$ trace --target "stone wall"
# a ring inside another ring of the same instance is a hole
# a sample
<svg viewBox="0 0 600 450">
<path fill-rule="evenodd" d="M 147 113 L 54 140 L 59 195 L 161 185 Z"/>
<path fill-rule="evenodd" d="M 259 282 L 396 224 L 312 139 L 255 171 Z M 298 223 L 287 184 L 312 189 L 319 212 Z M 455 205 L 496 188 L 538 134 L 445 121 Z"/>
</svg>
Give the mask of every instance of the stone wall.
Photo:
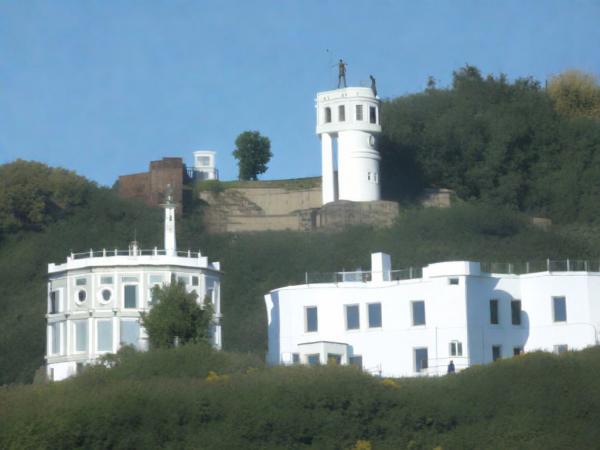
<svg viewBox="0 0 600 450">
<path fill-rule="evenodd" d="M 164 194 L 169 183 L 172 187 L 173 191 L 173 197 L 178 206 L 178 212 L 181 213 L 183 194 L 183 185 L 187 180 L 187 171 L 182 159 L 177 157 L 168 157 L 150 163 L 148 172 L 128 175 L 119 176 L 119 196 L 127 198 L 136 198 L 142 200 L 150 206 L 159 206 L 164 200 Z"/>
</svg>

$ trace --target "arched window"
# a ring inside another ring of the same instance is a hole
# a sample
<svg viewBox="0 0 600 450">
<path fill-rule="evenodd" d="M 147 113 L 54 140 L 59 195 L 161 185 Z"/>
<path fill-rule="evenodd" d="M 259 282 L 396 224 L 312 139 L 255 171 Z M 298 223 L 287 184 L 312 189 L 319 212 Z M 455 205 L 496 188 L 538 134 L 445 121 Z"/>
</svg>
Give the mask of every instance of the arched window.
<svg viewBox="0 0 600 450">
<path fill-rule="evenodd" d="M 326 123 L 330 123 L 331 121 L 331 108 L 327 107 L 324 110 L 324 122 Z"/>
</svg>

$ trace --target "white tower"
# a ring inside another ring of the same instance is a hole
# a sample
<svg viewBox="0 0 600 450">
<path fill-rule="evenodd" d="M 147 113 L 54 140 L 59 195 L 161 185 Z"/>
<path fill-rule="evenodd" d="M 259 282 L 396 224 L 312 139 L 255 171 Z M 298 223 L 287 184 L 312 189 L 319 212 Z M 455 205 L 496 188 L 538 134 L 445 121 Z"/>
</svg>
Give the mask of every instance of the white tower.
<svg viewBox="0 0 600 450">
<path fill-rule="evenodd" d="M 218 179 L 218 172 L 215 160 L 216 152 L 209 150 L 193 151 L 194 162 L 193 171 L 195 179 L 202 180 L 213 180 Z"/>
<path fill-rule="evenodd" d="M 379 153 L 376 149 L 376 135 L 381 132 L 379 117 L 380 101 L 369 87 L 349 87 L 318 93 L 316 101 L 317 117 L 316 133 L 320 136 L 322 147 L 322 182 L 323 204 L 338 200 L 365 201 L 374 201 L 380 199 Z M 335 171 L 335 151 L 337 147 L 337 178 Z"/>
<path fill-rule="evenodd" d="M 164 241 L 166 256 L 176 256 L 176 243 L 175 220 L 175 211 L 176 205 L 173 200 L 172 186 L 169 183 L 166 190 L 166 199 L 165 204 L 162 205 L 165 210 Z"/>
</svg>

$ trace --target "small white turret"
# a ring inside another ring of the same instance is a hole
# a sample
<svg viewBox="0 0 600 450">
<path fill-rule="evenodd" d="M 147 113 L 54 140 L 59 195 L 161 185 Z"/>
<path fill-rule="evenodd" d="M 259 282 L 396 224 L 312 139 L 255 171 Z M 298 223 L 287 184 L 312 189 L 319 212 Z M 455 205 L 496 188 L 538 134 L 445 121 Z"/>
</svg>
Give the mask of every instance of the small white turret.
<svg viewBox="0 0 600 450">
<path fill-rule="evenodd" d="M 165 210 L 164 242 L 166 255 L 172 256 L 176 256 L 176 243 L 175 220 L 175 211 L 176 205 L 173 200 L 173 194 L 171 185 L 169 183 L 166 190 L 166 200 L 163 206 Z"/>
<path fill-rule="evenodd" d="M 318 93 L 316 101 L 317 117 L 316 133 L 321 137 L 322 153 L 322 179 L 323 205 L 336 200 L 369 201 L 380 200 L 379 154 L 376 148 L 376 135 L 381 132 L 379 117 L 380 103 L 372 88 L 362 87 L 349 87 Z M 337 146 L 337 180 L 335 174 L 335 152 Z"/>
</svg>

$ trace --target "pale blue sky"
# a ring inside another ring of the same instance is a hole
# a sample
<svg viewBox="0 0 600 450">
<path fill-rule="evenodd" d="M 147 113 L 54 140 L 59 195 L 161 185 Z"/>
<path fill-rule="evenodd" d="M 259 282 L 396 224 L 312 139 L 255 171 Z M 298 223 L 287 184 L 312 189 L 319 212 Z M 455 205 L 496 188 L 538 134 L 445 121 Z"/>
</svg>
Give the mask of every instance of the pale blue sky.
<svg viewBox="0 0 600 450">
<path fill-rule="evenodd" d="M 317 91 L 336 87 L 335 59 L 342 57 L 348 62 L 348 83 L 365 83 L 370 73 L 376 76 L 381 97 L 393 97 L 422 90 L 430 74 L 443 85 L 450 83 L 452 71 L 467 63 L 478 66 L 485 74 L 505 72 L 511 79 L 530 75 L 541 81 L 571 67 L 600 74 L 600 0 L 592 1 L 365 1 L 300 1 L 72 0 L 0 0 L 0 164 L 19 158 L 36 160 L 73 170 L 102 184 L 111 185 L 119 175 L 147 170 L 149 161 L 164 156 L 182 156 L 190 163 L 192 150 L 215 149 L 222 179 L 234 179 L 238 169 L 231 154 L 236 136 L 244 130 L 258 130 L 271 139 L 274 156 L 263 179 L 320 175 L 319 141 L 314 134 L 314 98 Z"/>
</svg>

